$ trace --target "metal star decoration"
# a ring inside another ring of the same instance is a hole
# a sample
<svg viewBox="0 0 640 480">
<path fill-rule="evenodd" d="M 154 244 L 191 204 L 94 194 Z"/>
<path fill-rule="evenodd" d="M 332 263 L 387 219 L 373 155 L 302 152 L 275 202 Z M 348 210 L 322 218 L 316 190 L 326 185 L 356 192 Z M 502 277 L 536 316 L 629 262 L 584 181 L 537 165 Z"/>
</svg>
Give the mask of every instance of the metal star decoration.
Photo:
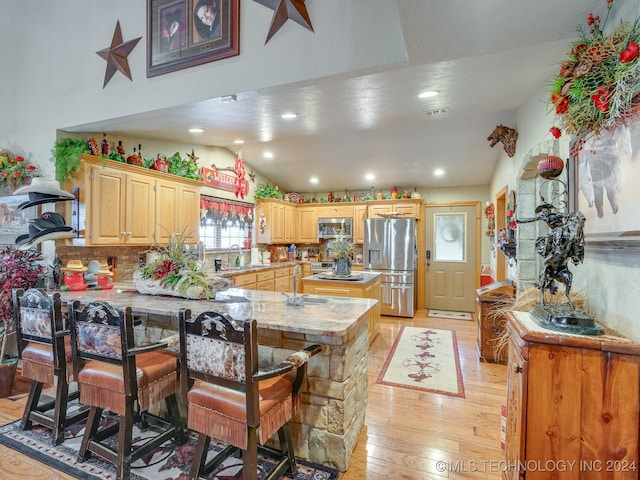
<svg viewBox="0 0 640 480">
<path fill-rule="evenodd" d="M 283 25 L 288 19 L 292 20 L 313 32 L 314 31 L 305 5 L 304 0 L 254 0 L 257 2 L 275 11 L 274 12 L 269 32 L 266 39 L 265 45 L 272 37 Z"/>
<path fill-rule="evenodd" d="M 197 157 L 194 152 L 194 150 L 193 148 L 191 154 L 187 153 L 186 152 L 187 157 L 189 157 L 192 162 L 196 162 L 200 157 Z"/>
<path fill-rule="evenodd" d="M 142 37 L 137 38 L 123 43 L 121 28 L 118 20 L 110 47 L 97 52 L 97 54 L 107 61 L 107 65 L 103 87 L 104 88 L 116 72 L 119 71 L 132 81 L 132 78 L 127 57 Z"/>
</svg>

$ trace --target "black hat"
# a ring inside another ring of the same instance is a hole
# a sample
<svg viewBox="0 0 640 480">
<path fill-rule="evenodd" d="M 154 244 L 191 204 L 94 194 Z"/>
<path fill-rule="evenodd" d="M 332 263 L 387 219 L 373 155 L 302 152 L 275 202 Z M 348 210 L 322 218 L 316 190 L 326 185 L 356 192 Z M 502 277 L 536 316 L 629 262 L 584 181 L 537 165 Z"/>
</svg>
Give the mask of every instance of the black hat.
<svg viewBox="0 0 640 480">
<path fill-rule="evenodd" d="M 22 235 L 16 238 L 16 244 L 19 250 L 26 250 L 46 240 L 51 240 L 63 238 L 72 238 L 76 235 L 73 228 L 65 225 L 64 218 L 60 214 L 53 212 L 44 212 L 41 217 L 30 222 L 29 229 L 29 234 Z"/>
<path fill-rule="evenodd" d="M 17 208 L 17 210 L 22 210 L 30 207 L 35 206 L 42 204 L 73 200 L 75 198 L 73 197 L 50 194 L 32 192 L 28 192 L 29 200 L 20 204 Z"/>
</svg>

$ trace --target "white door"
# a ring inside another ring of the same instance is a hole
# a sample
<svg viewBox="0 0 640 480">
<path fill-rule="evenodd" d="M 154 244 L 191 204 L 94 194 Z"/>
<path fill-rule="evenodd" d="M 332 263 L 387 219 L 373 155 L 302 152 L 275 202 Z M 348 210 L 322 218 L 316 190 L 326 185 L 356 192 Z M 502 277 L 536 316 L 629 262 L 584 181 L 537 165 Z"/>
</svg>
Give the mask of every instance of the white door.
<svg viewBox="0 0 640 480">
<path fill-rule="evenodd" d="M 425 268 L 426 274 L 425 289 L 426 308 L 431 309 L 473 312 L 475 308 L 475 293 L 479 271 L 477 259 L 477 226 L 479 205 L 452 205 L 426 206 L 426 243 L 427 255 Z"/>
</svg>

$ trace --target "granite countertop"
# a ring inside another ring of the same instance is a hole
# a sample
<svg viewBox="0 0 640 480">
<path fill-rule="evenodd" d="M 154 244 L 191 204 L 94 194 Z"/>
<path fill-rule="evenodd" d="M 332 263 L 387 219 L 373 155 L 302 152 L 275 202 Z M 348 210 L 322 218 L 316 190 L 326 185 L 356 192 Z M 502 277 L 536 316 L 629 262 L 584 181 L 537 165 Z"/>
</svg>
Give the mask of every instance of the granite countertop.
<svg viewBox="0 0 640 480">
<path fill-rule="evenodd" d="M 355 285 L 363 285 L 367 284 L 381 276 L 380 272 L 374 272 L 352 271 L 351 275 L 349 278 L 333 275 L 331 271 L 328 271 L 324 273 L 319 273 L 309 276 L 303 278 L 303 281 L 320 282 L 328 282 Z"/>
<path fill-rule="evenodd" d="M 299 306 L 287 305 L 285 296 L 278 292 L 250 290 L 231 288 L 217 294 L 218 300 L 192 300 L 169 296 L 140 294 L 131 286 L 117 285 L 111 290 L 59 291 L 62 301 L 78 300 L 82 303 L 97 301 L 107 302 L 117 308 L 130 306 L 134 312 L 147 313 L 167 316 L 176 315 L 179 309 L 190 309 L 193 317 L 207 310 L 215 310 L 227 313 L 233 318 L 240 321 L 251 318 L 256 318 L 259 327 L 268 330 L 293 332 L 309 335 L 332 336 L 344 336 L 356 325 L 357 321 L 378 302 L 372 299 L 307 295 L 309 302 Z"/>
<path fill-rule="evenodd" d="M 247 273 L 251 273 L 264 270 L 273 269 L 277 269 L 281 268 L 290 267 L 300 264 L 301 262 L 289 261 L 287 262 L 279 262 L 267 264 L 251 265 L 246 265 L 242 267 L 234 267 L 223 269 L 215 274 L 224 277 L 232 277 L 236 275 Z"/>
</svg>

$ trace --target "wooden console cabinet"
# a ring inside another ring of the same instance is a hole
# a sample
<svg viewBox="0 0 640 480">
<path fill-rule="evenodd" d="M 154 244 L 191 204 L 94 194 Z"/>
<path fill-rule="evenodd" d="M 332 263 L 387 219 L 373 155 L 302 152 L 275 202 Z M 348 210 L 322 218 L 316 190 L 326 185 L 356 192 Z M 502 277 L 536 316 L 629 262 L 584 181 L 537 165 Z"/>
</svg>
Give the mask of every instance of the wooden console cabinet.
<svg viewBox="0 0 640 480">
<path fill-rule="evenodd" d="M 574 480 L 607 479 L 618 480 L 637 479 L 640 468 L 638 454 L 640 427 L 639 415 L 640 395 L 640 346 L 614 333 L 598 336 L 565 335 L 537 326 L 525 312 L 514 312 L 508 315 L 507 328 L 509 335 L 507 402 L 506 459 L 507 470 L 503 475 L 507 480 L 569 479 Z"/>
<path fill-rule="evenodd" d="M 500 339 L 504 333 L 506 321 L 505 306 L 513 303 L 513 298 L 516 289 L 511 285 L 495 281 L 476 290 L 477 314 L 477 323 L 478 329 L 476 349 L 480 360 L 492 363 L 507 364 L 507 348 L 500 348 Z"/>
</svg>

